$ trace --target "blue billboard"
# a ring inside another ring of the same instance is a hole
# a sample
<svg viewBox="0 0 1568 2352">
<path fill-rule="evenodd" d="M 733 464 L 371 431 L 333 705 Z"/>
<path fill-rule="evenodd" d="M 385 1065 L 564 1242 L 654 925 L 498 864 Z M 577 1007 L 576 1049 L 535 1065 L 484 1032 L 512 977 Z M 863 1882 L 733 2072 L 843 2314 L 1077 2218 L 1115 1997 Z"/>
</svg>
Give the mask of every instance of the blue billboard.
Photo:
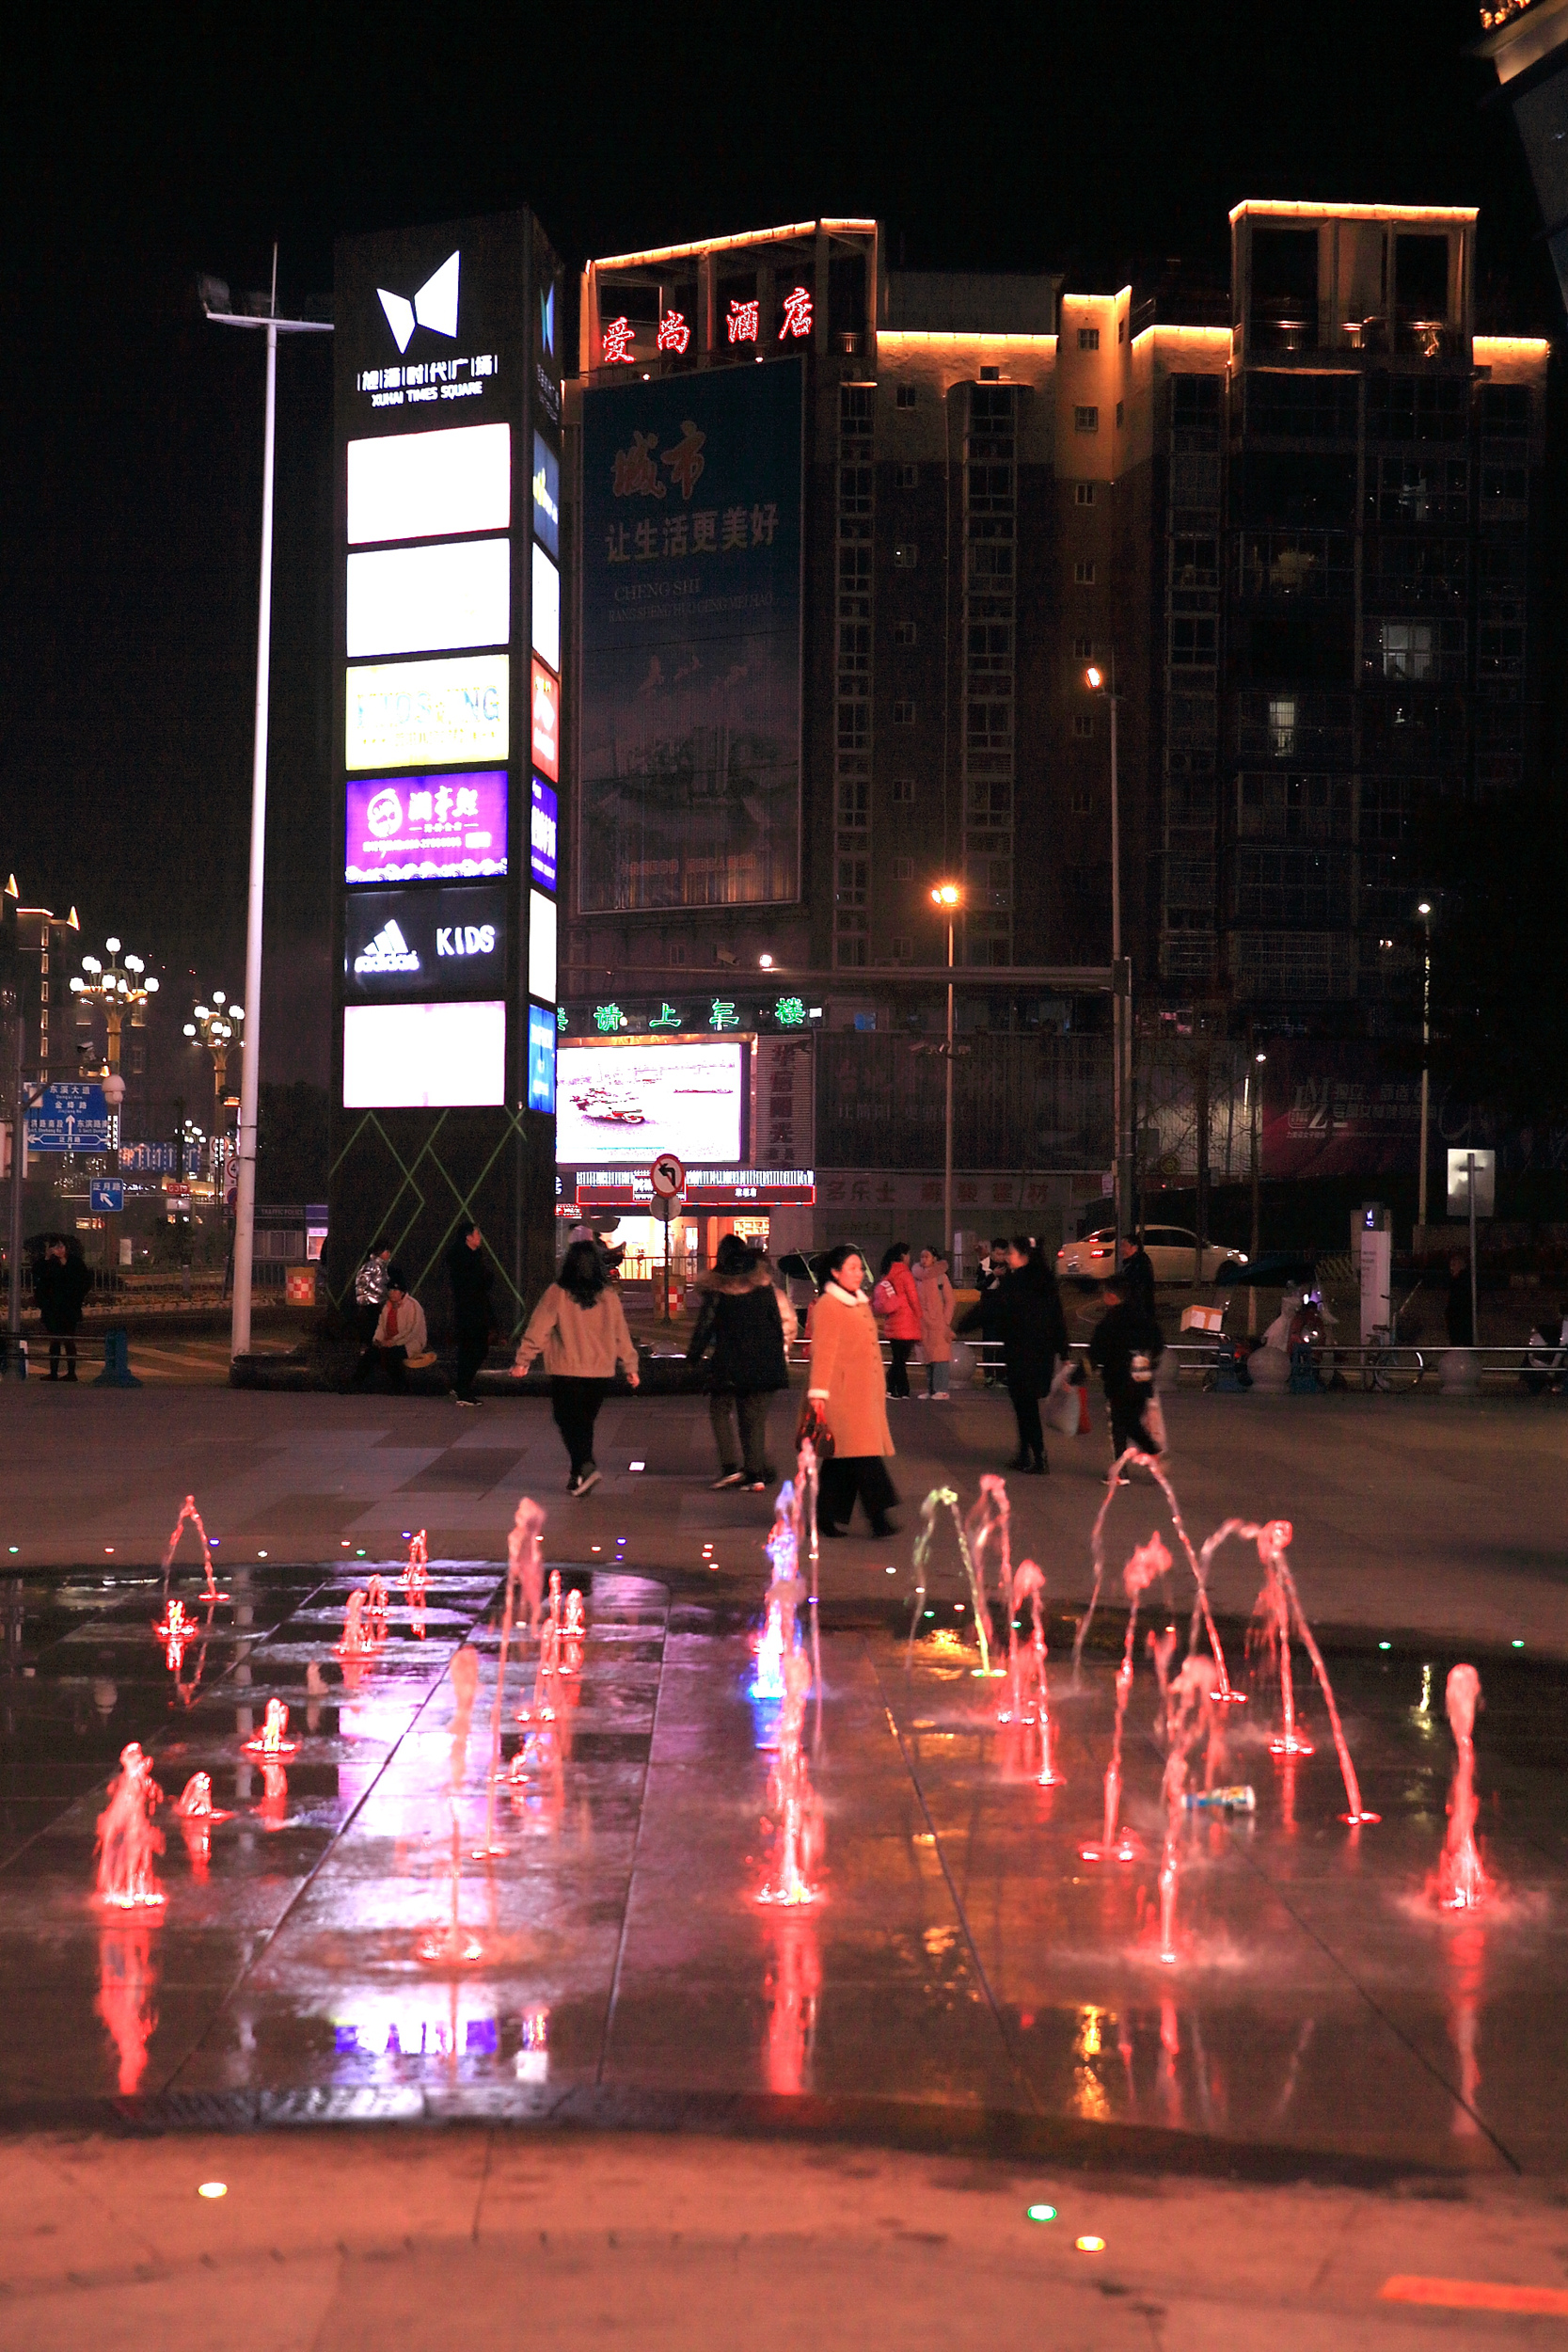
<svg viewBox="0 0 1568 2352">
<path fill-rule="evenodd" d="M 588 392 L 583 401 L 583 472 L 580 890 L 585 910 L 644 910 L 796 900 L 800 887 L 803 363 L 798 360 L 724 368 L 657 382 L 637 380 Z"/>
<path fill-rule="evenodd" d="M 527 1086 L 528 1107 L 532 1110 L 553 1115 L 556 1107 L 557 1023 L 554 1013 L 531 1003 L 529 1009 Z"/>
</svg>

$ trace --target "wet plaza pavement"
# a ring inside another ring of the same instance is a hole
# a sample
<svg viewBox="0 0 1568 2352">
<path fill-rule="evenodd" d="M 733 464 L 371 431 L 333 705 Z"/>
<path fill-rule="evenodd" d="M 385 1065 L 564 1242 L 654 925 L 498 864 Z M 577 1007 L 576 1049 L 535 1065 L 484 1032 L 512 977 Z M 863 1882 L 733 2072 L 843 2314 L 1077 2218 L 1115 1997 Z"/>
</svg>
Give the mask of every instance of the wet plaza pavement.
<svg viewBox="0 0 1568 2352">
<path fill-rule="evenodd" d="M 779 1710 L 751 1701 L 751 1627 L 627 1570 L 566 1570 L 587 1603 L 581 1662 L 539 1712 L 539 1643 L 513 1644 L 491 1828 L 491 1744 L 501 1584 L 492 1565 L 432 1561 L 423 1613 L 405 1601 L 392 1563 L 387 1631 L 359 1658 L 338 1655 L 351 1573 L 268 1565 L 222 1572 L 228 1598 L 208 1606 L 188 1568 L 173 1577 L 195 1630 L 173 1664 L 153 1629 L 166 1597 L 156 1573 L 16 1581 L 6 1586 L 0 1841 L 0 2122 L 91 2125 L 119 2099 L 150 2122 L 440 2118 L 838 2129 L 892 2146 L 951 2145 L 1255 2175 L 1561 2172 L 1564 1817 L 1560 1677 L 1546 1666 L 1483 1657 L 1477 1774 L 1490 1902 L 1456 1919 L 1432 1899 L 1454 1750 L 1441 1700 L 1452 1652 L 1340 1647 L 1328 1658 L 1371 1823 L 1351 1828 L 1324 1711 L 1299 1650 L 1295 1686 L 1311 1755 L 1274 1756 L 1278 1692 L 1259 1683 L 1227 1716 L 1220 1778 L 1255 1788 L 1255 1814 L 1192 1813 L 1180 1830 L 1174 1959 L 1162 1959 L 1157 1878 L 1164 1833 L 1154 1675 L 1141 1649 L 1128 1709 L 1121 1808 L 1130 1858 L 1085 1859 L 1100 1834 L 1121 1625 L 1099 1622 L 1074 1692 L 1069 1623 L 1050 1624 L 1057 1787 L 1041 1787 L 1038 1726 L 998 1723 L 1004 1684 L 981 1679 L 964 1610 L 938 1583 L 912 1658 L 893 1619 L 828 1620 L 803 1746 L 824 1834 L 807 1904 L 762 1904 L 778 1859 L 768 1800 Z M 218 1815 L 208 1826 L 159 1812 L 163 1906 L 121 1913 L 94 1899 L 94 1826 L 121 1748 L 138 1740 L 169 1799 L 204 1771 Z M 286 1701 L 293 1753 L 270 1763 L 250 1754 L 271 1698 Z M 1239 1624 L 1221 1621 L 1233 1673 L 1244 1677 Z M 1245 1611 L 1240 1566 L 1218 1595 Z"/>
</svg>

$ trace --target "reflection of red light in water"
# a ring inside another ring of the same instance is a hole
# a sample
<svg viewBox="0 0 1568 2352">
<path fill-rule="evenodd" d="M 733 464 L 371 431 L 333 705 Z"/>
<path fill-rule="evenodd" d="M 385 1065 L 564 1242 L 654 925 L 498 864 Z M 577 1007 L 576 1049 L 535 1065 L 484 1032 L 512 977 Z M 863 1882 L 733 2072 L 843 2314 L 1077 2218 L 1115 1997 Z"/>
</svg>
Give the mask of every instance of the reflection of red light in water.
<svg viewBox="0 0 1568 2352">
<path fill-rule="evenodd" d="M 155 1877 L 154 1859 L 165 1848 L 164 1835 L 151 1823 L 150 1815 L 164 1794 L 152 1777 L 151 1763 L 135 1740 L 121 1751 L 119 1774 L 109 1786 L 109 1804 L 98 1818 L 96 1842 L 99 1858 L 96 1885 L 100 1899 L 122 1909 L 160 1906 L 166 1899 Z"/>
<path fill-rule="evenodd" d="M 166 1664 L 171 1672 L 178 1674 L 183 1659 L 185 1647 L 195 1636 L 197 1629 L 177 1597 L 166 1601 L 164 1617 L 153 1629 L 156 1636 L 165 1645 Z"/>
<path fill-rule="evenodd" d="M 808 1911 L 780 1914 L 773 1922 L 773 1955 L 763 1985 L 769 2016 L 765 2052 L 765 2074 L 768 2090 L 778 2095 L 798 2096 L 804 2089 L 811 2058 L 821 1986 L 821 1965 L 815 1920 Z"/>
<path fill-rule="evenodd" d="M 1470 1924 L 1451 1935 L 1449 1955 L 1454 1970 L 1450 1993 L 1450 2025 L 1459 2063 L 1461 2106 L 1455 2115 L 1453 2128 L 1458 2135 L 1472 2135 L 1481 2128 L 1474 2109 L 1481 2078 L 1477 2049 L 1480 2003 L 1485 1950 L 1484 1933 L 1479 1925 Z"/>
<path fill-rule="evenodd" d="M 267 1756 L 262 1763 L 263 1793 L 260 1804 L 253 1810 L 267 1829 L 275 1830 L 284 1826 L 287 1819 L 288 1785 L 286 1770 L 281 1762 Z"/>
<path fill-rule="evenodd" d="M 159 2020 L 152 2005 L 157 1980 L 151 1942 L 152 1923 L 127 1923 L 100 1931 L 101 1982 L 94 2007 L 115 2043 L 119 2060 L 118 2091 L 123 2097 L 137 2092 L 147 2065 L 148 2044 Z"/>
<path fill-rule="evenodd" d="M 1480 1677 L 1471 1665 L 1461 1663 L 1450 1669 L 1446 1687 L 1446 1708 L 1456 1748 L 1455 1770 L 1449 1797 L 1448 1830 L 1437 1876 L 1437 1899 L 1443 1908 L 1457 1911 L 1475 1909 L 1487 1899 L 1489 1884 L 1474 1835 L 1479 1806 L 1474 1785 L 1474 1722 L 1481 1700 Z"/>
<path fill-rule="evenodd" d="M 263 1728 L 261 1733 L 245 1743 L 245 1752 L 259 1754 L 265 1757 L 288 1756 L 296 1753 L 298 1743 L 286 1739 L 289 1718 L 289 1710 L 286 1703 L 276 1697 L 267 1701 Z"/>
</svg>

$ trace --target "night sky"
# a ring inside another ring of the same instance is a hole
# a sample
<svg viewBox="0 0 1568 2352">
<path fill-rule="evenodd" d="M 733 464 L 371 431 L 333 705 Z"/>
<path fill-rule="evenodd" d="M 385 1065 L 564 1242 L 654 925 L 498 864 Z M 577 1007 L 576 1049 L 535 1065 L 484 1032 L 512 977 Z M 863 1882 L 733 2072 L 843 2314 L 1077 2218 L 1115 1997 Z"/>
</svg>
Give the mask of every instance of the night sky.
<svg viewBox="0 0 1568 2352">
<path fill-rule="evenodd" d="M 1243 196 L 1480 203 L 1481 325 L 1554 332 L 1561 322 L 1522 156 L 1488 71 L 1465 56 L 1479 21 L 1463 0 L 1376 0 L 1362 8 L 1259 4 L 1130 10 L 1086 0 L 1077 8 L 893 13 L 604 8 L 560 13 L 308 8 L 184 10 L 104 37 L 101 20 L 53 14 L 8 81 L 5 382 L 1 867 L 16 869 L 24 902 L 80 905 L 85 934 L 117 930 L 164 972 L 183 1020 L 191 965 L 206 987 L 242 988 L 261 469 L 262 339 L 207 326 L 193 297 L 198 270 L 258 288 L 281 240 L 281 307 L 330 287 L 335 235 L 531 204 L 573 273 L 588 255 L 836 213 L 881 218 L 894 267 L 1066 270 L 1071 287 L 1112 287 L 1177 257 L 1224 282 L 1227 208 Z M 326 1078 L 331 353 L 325 338 L 281 352 L 263 1076 Z"/>
</svg>

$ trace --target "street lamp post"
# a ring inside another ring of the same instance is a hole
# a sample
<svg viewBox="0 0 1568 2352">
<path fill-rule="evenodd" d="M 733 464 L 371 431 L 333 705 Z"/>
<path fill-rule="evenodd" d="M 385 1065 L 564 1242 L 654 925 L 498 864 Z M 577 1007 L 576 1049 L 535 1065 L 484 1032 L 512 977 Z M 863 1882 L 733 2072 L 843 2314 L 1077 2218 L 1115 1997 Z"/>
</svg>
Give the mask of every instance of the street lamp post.
<svg viewBox="0 0 1568 2352">
<path fill-rule="evenodd" d="M 1113 648 L 1104 670 L 1093 663 L 1085 672 L 1086 686 L 1106 700 L 1110 718 L 1110 831 L 1113 993 L 1113 1105 L 1116 1225 L 1118 1266 L 1122 1242 L 1133 1230 L 1133 1170 L 1130 1138 L 1131 1078 L 1131 972 L 1122 956 L 1117 727 L 1118 703 Z"/>
<path fill-rule="evenodd" d="M 1430 1069 L 1431 941 L 1432 904 L 1424 899 L 1416 910 L 1423 924 L 1422 1061 L 1420 1099 L 1418 1226 L 1424 1229 L 1427 1222 Z"/>
<path fill-rule="evenodd" d="M 943 1184 L 944 1249 L 957 1251 L 953 1222 L 954 1209 L 954 1168 L 955 939 L 957 915 L 963 902 L 960 885 L 947 881 L 930 888 L 931 902 L 946 919 L 946 951 L 947 976 L 944 1058 L 944 1175 Z"/>
<path fill-rule="evenodd" d="M 277 246 L 274 246 L 270 296 L 264 314 L 234 311 L 227 284 L 205 277 L 198 286 L 203 308 L 211 322 L 246 329 L 265 328 L 266 337 L 261 528 L 254 732 L 253 780 L 246 931 L 245 989 L 250 1016 L 242 1078 L 236 1184 L 231 1356 L 247 1354 L 250 1346 L 259 1065 L 259 1017 L 263 910 L 275 460 L 277 350 L 278 334 L 331 333 L 331 323 L 280 318 L 277 314 Z"/>
<path fill-rule="evenodd" d="M 144 959 L 123 950 L 119 938 L 111 936 L 105 942 L 106 961 L 93 954 L 82 957 L 84 977 L 71 977 L 70 990 L 79 1002 L 101 1006 L 106 1022 L 105 1093 L 111 1111 L 118 1118 L 125 1092 L 121 1065 L 122 1027 L 128 1015 L 133 1028 L 145 1026 L 147 1000 L 160 989 L 156 977 L 147 975 Z M 118 1168 L 118 1143 L 109 1152 L 110 1168 Z"/>
<path fill-rule="evenodd" d="M 239 1025 L 245 1019 L 244 1008 L 229 1001 L 223 990 L 214 991 L 212 1006 L 198 1003 L 193 1008 L 194 1019 L 182 1025 L 185 1037 L 204 1047 L 212 1055 L 214 1076 L 214 1111 L 211 1139 L 214 1155 L 220 1140 L 226 1136 L 227 1124 L 224 1110 L 229 1055 L 240 1049 Z M 211 1171 L 215 1185 L 219 1173 L 214 1156 Z"/>
</svg>

